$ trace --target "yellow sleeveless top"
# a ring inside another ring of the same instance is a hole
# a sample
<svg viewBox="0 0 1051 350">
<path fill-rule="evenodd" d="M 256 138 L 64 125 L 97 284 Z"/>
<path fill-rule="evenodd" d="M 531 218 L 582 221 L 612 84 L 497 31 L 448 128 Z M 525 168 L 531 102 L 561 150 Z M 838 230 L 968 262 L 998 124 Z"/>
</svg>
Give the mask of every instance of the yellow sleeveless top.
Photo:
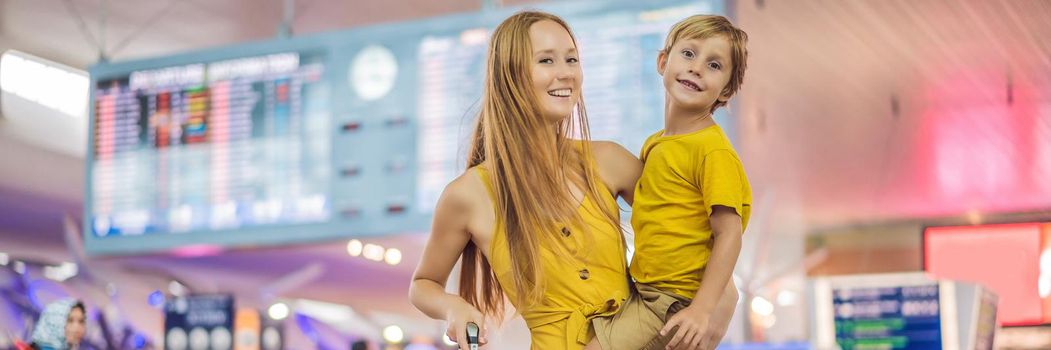
<svg viewBox="0 0 1051 350">
<path fill-rule="evenodd" d="M 540 302 L 536 305 L 526 307 L 514 305 L 529 327 L 531 335 L 531 349 L 582 349 L 594 335 L 589 322 L 593 317 L 614 315 L 629 295 L 625 245 L 620 230 L 607 222 L 600 208 L 587 194 L 578 209 L 583 224 L 590 228 L 586 231 L 576 226 L 551 223 L 550 230 L 556 230 L 561 241 L 553 243 L 564 245 L 569 255 L 559 253 L 549 247 L 542 246 L 540 255 L 541 271 L 546 288 Z M 516 294 L 511 269 L 511 258 L 501 214 L 496 212 L 496 223 L 489 253 L 490 264 L 499 282 L 510 299 L 515 300 Z M 495 200 L 495 191 L 488 172 L 484 167 L 476 167 L 491 196 Z M 610 194 L 601 199 L 612 208 L 618 208 L 615 198 L 604 185 L 600 185 L 601 193 Z"/>
</svg>

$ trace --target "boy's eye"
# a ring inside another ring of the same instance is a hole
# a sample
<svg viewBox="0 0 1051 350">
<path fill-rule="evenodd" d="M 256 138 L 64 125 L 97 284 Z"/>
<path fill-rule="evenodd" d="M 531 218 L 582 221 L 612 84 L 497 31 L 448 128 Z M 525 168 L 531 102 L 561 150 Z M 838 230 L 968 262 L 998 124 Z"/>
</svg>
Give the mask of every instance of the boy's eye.
<svg viewBox="0 0 1051 350">
<path fill-rule="evenodd" d="M 719 70 L 722 68 L 720 64 L 717 62 L 712 62 L 708 64 L 711 69 Z"/>
<path fill-rule="evenodd" d="M 681 52 L 684 57 L 690 59 L 694 58 L 695 57 L 695 53 L 691 50 L 686 49 Z"/>
</svg>

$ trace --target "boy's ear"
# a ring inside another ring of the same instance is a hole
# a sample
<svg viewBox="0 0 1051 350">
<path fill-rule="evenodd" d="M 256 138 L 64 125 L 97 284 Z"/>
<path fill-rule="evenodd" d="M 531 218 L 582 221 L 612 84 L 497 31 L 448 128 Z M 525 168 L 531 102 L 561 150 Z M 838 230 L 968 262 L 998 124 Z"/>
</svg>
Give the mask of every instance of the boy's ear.
<svg viewBox="0 0 1051 350">
<path fill-rule="evenodd" d="M 722 94 L 716 99 L 720 102 L 726 103 L 731 97 L 732 93 L 728 87 L 723 89 Z"/>
<path fill-rule="evenodd" d="M 666 53 L 664 50 L 660 51 L 657 57 L 657 71 L 659 75 L 663 75 L 664 73 L 667 62 L 667 51 Z"/>
<path fill-rule="evenodd" d="M 720 102 L 726 103 L 730 98 L 731 97 L 728 92 L 725 94 L 721 95 L 716 99 Z"/>
</svg>

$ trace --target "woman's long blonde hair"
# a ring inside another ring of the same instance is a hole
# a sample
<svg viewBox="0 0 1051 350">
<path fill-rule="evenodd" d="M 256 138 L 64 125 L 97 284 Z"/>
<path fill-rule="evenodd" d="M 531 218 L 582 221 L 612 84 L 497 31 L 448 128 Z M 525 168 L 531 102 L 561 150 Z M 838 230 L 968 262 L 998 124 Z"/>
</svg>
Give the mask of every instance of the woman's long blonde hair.
<svg viewBox="0 0 1051 350">
<path fill-rule="evenodd" d="M 620 228 L 615 208 L 600 198 L 610 195 L 599 190 L 601 182 L 591 161 L 590 137 L 582 97 L 576 107 L 577 117 L 568 116 L 553 127 L 544 119 L 538 96 L 534 92 L 531 76 L 532 48 L 529 33 L 530 27 L 537 22 L 549 20 L 561 25 L 573 37 L 568 25 L 559 17 L 541 12 L 527 11 L 515 14 L 502 22 L 493 32 L 489 43 L 484 90 L 468 157 L 467 168 L 485 164 L 491 175 L 497 220 L 506 232 L 514 286 L 502 286 L 516 290 L 516 306 L 530 305 L 540 300 L 544 289 L 540 263 L 541 242 L 556 242 L 559 237 L 554 222 L 581 224 L 576 201 L 569 193 L 570 188 L 580 189 L 597 203 L 610 224 Z M 463 251 L 460 280 L 460 295 L 485 314 L 502 315 L 504 294 L 487 260 L 472 242 Z M 577 130 L 582 141 L 572 140 L 568 136 Z M 552 245 L 548 249 L 563 250 L 560 245 Z"/>
</svg>

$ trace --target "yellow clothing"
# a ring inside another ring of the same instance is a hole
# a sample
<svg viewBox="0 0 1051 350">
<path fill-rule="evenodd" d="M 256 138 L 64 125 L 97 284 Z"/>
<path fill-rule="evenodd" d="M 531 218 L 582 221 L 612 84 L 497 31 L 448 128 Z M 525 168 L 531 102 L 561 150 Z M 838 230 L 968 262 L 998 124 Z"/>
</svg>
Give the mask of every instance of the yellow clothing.
<svg viewBox="0 0 1051 350">
<path fill-rule="evenodd" d="M 742 165 L 728 138 L 717 124 L 692 133 L 672 136 L 661 136 L 663 130 L 649 137 L 642 148 L 641 159 L 644 164 L 643 172 L 634 192 L 632 223 L 635 234 L 635 251 L 630 270 L 632 277 L 638 282 L 680 295 L 692 301 L 700 285 L 703 272 L 711 256 L 712 230 L 709 219 L 715 204 L 732 208 L 742 217 L 742 228 L 746 227 L 751 213 L 752 193 Z"/>
<path fill-rule="evenodd" d="M 563 240 L 553 243 L 563 245 L 571 256 L 567 259 L 549 246 L 542 246 L 540 257 L 542 279 L 547 283 L 541 301 L 535 306 L 514 305 L 530 329 L 532 349 L 582 349 L 595 334 L 589 326 L 593 317 L 613 315 L 629 295 L 625 248 L 620 230 L 607 222 L 599 207 L 590 196 L 586 196 L 578 209 L 583 223 L 590 228 L 587 232 L 573 225 L 568 226 L 552 223 L 551 229 L 556 231 Z M 516 293 L 511 270 L 511 256 L 501 214 L 497 213 L 497 219 L 489 254 L 491 266 L 500 284 L 510 299 L 515 300 Z M 482 167 L 477 167 L 478 172 L 494 198 L 493 186 L 488 172 Z M 610 195 L 599 198 L 612 208 L 616 208 L 616 202 L 610 191 L 600 184 L 600 192 Z"/>
</svg>

